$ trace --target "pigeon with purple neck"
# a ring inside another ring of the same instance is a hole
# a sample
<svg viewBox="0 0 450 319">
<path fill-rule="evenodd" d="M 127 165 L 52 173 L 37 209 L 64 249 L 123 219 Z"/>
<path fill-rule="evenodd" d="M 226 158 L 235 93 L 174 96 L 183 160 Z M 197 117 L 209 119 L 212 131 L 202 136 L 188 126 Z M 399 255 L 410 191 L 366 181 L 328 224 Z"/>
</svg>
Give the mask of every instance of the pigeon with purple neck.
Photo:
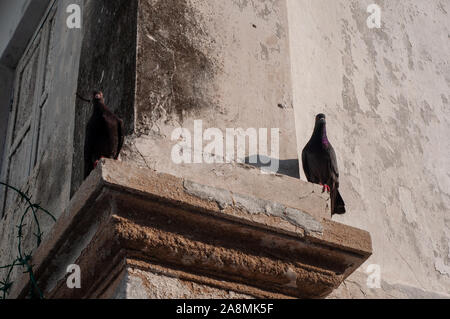
<svg viewBox="0 0 450 319">
<path fill-rule="evenodd" d="M 303 150 L 302 155 L 302 163 L 305 174 L 308 181 L 314 183 L 319 184 L 323 186 L 323 193 L 326 189 L 330 193 L 331 205 L 331 214 L 343 214 L 346 212 L 345 208 L 345 204 L 339 192 L 339 174 L 335 151 L 328 139 L 326 128 L 326 118 L 324 114 L 318 114 L 316 117 L 314 130 L 311 138 Z"/>
</svg>

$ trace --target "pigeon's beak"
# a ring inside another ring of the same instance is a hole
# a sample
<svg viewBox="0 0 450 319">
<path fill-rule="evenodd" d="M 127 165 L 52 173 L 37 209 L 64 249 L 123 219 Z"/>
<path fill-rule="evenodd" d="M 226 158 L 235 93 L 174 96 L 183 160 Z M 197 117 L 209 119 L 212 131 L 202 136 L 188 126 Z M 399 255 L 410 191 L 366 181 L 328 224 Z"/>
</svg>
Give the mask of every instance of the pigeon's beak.
<svg viewBox="0 0 450 319">
<path fill-rule="evenodd" d="M 326 122 L 325 118 L 320 118 L 318 122 L 321 124 L 326 124 Z"/>
</svg>

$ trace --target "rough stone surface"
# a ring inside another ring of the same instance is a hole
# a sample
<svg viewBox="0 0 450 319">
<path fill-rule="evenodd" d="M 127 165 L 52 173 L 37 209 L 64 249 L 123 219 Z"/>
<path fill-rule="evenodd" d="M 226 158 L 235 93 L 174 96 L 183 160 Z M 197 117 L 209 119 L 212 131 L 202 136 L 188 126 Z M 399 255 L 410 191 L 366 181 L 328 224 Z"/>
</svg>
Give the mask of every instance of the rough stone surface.
<svg viewBox="0 0 450 319">
<path fill-rule="evenodd" d="M 334 220 L 370 231 L 373 240 L 374 254 L 361 269 L 364 275 L 353 279 L 362 287 L 366 286 L 364 272 L 370 264 L 380 264 L 384 295 L 417 297 L 450 292 L 450 218 L 450 141 L 447 137 L 450 133 L 450 68 L 449 64 L 450 2 L 441 0 L 434 1 L 308 0 L 288 0 L 290 27 L 292 66 L 298 149 L 302 149 L 312 134 L 315 114 L 322 112 L 327 114 L 328 136 L 336 151 L 340 170 L 340 187 L 348 212 L 343 216 L 335 216 Z M 369 30 L 366 23 L 368 16 L 367 7 L 375 2 L 381 7 L 382 28 Z M 426 292 L 426 294 L 402 294 L 403 285 Z M 346 297 L 361 297 L 354 288 Z"/>
<path fill-rule="evenodd" d="M 251 299 L 255 297 L 235 292 L 189 281 L 184 280 L 174 277 L 170 277 L 166 275 L 154 273 L 130 267 L 125 275 L 121 284 L 113 298 L 120 299 L 218 299 Z"/>
<path fill-rule="evenodd" d="M 249 196 L 233 193 L 222 189 L 214 188 L 189 181 L 185 181 L 184 186 L 187 192 L 192 195 L 217 203 L 221 209 L 234 205 L 247 211 L 251 214 L 265 214 L 271 216 L 275 216 L 283 218 L 301 228 L 306 232 L 315 232 L 322 233 L 323 229 L 322 225 L 313 217 L 305 213 L 293 208 L 287 207 L 281 204 Z"/>
<path fill-rule="evenodd" d="M 142 167 L 185 178 L 199 184 L 208 185 L 220 189 L 224 189 L 241 194 L 260 198 L 274 202 L 280 202 L 290 207 L 305 211 L 317 218 L 330 217 L 330 210 L 329 195 L 322 192 L 322 187 L 289 176 L 277 174 L 262 174 L 260 169 L 249 165 L 236 163 L 226 164 L 174 164 L 170 158 L 172 145 L 163 139 L 153 139 L 141 137 L 131 141 L 133 146 L 124 150 L 121 155 L 123 161 L 137 164 Z"/>
<path fill-rule="evenodd" d="M 322 220 L 323 233 L 308 232 L 282 218 L 262 214 L 256 217 L 244 207 L 234 204 L 223 210 L 215 202 L 189 194 L 185 189 L 183 180 L 177 177 L 137 168 L 117 161 L 104 160 L 82 185 L 65 213 L 61 216 L 48 239 L 34 254 L 35 274 L 40 286 L 48 298 L 95 298 L 113 296 L 112 291 L 121 290 L 126 285 L 122 281 L 125 264 L 131 259 L 142 270 L 178 278 L 183 282 L 190 282 L 202 284 L 207 294 L 218 292 L 207 288 L 211 286 L 259 298 L 300 297 L 319 298 L 330 293 L 371 254 L 370 235 L 365 232 L 327 220 Z M 79 265 L 83 274 L 81 289 L 67 289 L 66 282 L 65 266 L 74 263 Z M 27 276 L 23 275 L 10 293 L 12 297 L 23 297 L 29 284 Z M 146 289 L 134 292 L 134 296 L 143 296 L 148 293 Z M 164 288 L 160 280 L 156 280 L 154 287 Z M 181 282 L 168 280 L 166 285 L 177 285 Z M 158 295 L 166 295 L 169 291 L 152 292 Z M 136 277 L 130 281 L 137 287 Z"/>
</svg>

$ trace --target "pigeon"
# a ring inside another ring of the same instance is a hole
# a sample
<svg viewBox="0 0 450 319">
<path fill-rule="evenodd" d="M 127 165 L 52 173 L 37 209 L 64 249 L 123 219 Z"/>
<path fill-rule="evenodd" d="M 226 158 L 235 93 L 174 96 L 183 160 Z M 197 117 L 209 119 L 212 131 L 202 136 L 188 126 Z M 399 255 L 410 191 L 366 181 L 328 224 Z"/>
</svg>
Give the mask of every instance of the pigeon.
<svg viewBox="0 0 450 319">
<path fill-rule="evenodd" d="M 94 108 L 93 113 L 87 125 L 84 151 L 85 165 L 85 179 L 97 165 L 98 161 L 102 158 L 118 159 L 124 140 L 124 130 L 123 121 L 112 112 L 110 110 L 105 104 L 103 94 L 101 91 L 94 91 L 92 103 Z"/>
<path fill-rule="evenodd" d="M 305 147 L 302 152 L 302 157 L 303 169 L 308 181 L 314 183 L 319 184 L 323 186 L 323 193 L 326 189 L 330 193 L 331 205 L 331 214 L 343 214 L 346 212 L 345 208 L 345 204 L 339 192 L 339 175 L 335 151 L 332 146 L 327 137 L 326 128 L 326 120 L 324 114 L 318 114 L 315 119 L 315 127 L 311 138 Z"/>
</svg>

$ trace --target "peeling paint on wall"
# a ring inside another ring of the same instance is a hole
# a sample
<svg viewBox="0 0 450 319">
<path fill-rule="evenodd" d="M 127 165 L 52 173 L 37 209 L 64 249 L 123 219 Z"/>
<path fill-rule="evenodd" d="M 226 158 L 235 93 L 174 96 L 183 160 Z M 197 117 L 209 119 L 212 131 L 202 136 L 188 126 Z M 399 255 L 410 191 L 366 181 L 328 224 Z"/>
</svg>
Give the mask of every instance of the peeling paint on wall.
<svg viewBox="0 0 450 319">
<path fill-rule="evenodd" d="M 309 138 L 315 114 L 322 112 L 328 115 L 328 135 L 336 151 L 341 170 L 340 175 L 341 192 L 348 207 L 347 215 L 335 217 L 341 222 L 368 230 L 374 242 L 374 254 L 367 263 L 381 265 L 383 280 L 392 286 L 382 285 L 384 297 L 400 296 L 407 291 L 413 296 L 450 292 L 448 248 L 449 223 L 445 222 L 450 208 L 450 140 L 445 137 L 450 135 L 449 88 L 450 69 L 448 61 L 450 25 L 448 1 L 431 2 L 424 0 L 410 2 L 376 1 L 382 10 L 382 27 L 371 29 L 366 26 L 368 0 L 288 0 L 291 36 L 291 55 L 296 57 L 293 62 L 294 102 L 296 114 L 298 149 L 302 148 Z M 359 285 L 366 296 L 376 293 L 366 289 L 364 276 L 356 276 Z M 422 292 L 416 294 L 414 288 Z"/>
</svg>

